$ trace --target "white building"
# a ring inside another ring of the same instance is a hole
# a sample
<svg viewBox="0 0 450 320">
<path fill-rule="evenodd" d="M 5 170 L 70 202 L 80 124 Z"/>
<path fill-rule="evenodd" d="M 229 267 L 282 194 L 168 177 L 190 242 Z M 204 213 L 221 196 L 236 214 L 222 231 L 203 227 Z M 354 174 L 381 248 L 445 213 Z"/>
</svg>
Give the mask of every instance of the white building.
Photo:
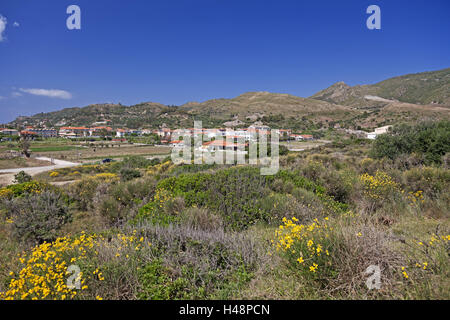
<svg viewBox="0 0 450 320">
<path fill-rule="evenodd" d="M 387 133 L 392 126 L 390 125 L 381 127 L 375 129 L 374 132 L 367 133 L 367 139 L 374 140 L 376 139 L 378 135 L 379 135 Z"/>
</svg>

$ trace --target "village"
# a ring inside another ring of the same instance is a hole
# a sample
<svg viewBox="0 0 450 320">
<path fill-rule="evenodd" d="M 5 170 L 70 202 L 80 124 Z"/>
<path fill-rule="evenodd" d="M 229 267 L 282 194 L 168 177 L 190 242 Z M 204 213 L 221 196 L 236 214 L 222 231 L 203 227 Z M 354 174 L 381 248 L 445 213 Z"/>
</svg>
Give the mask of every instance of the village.
<svg viewBox="0 0 450 320">
<path fill-rule="evenodd" d="M 220 143 L 214 143 L 214 140 L 219 139 L 223 141 L 224 137 L 229 145 L 232 140 L 234 144 L 230 147 L 236 147 L 238 142 L 254 139 L 255 135 L 270 135 L 271 129 L 267 126 L 262 125 L 239 129 L 227 128 L 210 128 L 198 129 L 194 128 L 184 129 L 172 129 L 168 128 L 150 129 L 141 129 L 113 128 L 109 126 L 83 127 L 60 127 L 59 129 L 51 128 L 37 128 L 28 126 L 21 130 L 6 128 L 0 128 L 0 133 L 1 141 L 11 141 L 13 137 L 31 140 L 38 138 L 44 139 L 49 138 L 86 139 L 107 139 L 114 142 L 124 142 L 130 137 L 136 137 L 153 136 L 157 137 L 160 144 L 174 147 L 183 144 L 182 137 L 185 135 L 190 135 L 201 134 L 211 140 L 203 144 L 204 146 L 213 145 L 221 146 Z M 316 138 L 310 134 L 303 134 L 299 132 L 294 133 L 292 129 L 278 129 L 280 141 L 310 141 Z M 359 137 L 374 140 L 378 135 L 387 133 L 391 126 L 377 128 L 372 132 L 367 132 L 359 130 L 341 129 L 347 134 L 353 134 Z M 228 146 L 225 141 L 223 146 Z"/>
</svg>

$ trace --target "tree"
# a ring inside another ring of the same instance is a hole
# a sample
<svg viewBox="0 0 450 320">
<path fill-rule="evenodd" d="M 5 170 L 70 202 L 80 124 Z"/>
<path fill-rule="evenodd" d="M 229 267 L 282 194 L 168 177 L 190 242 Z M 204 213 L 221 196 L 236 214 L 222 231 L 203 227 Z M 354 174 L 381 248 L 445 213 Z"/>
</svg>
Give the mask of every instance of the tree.
<svg viewBox="0 0 450 320">
<path fill-rule="evenodd" d="M 24 139 L 20 140 L 18 145 L 21 150 L 21 153 L 27 157 L 28 158 L 30 158 L 31 154 L 29 149 L 30 147 L 30 142 L 28 140 Z"/>
<path fill-rule="evenodd" d="M 15 175 L 13 183 L 19 184 L 32 181 L 32 177 L 30 175 L 23 171 L 21 171 Z"/>
</svg>

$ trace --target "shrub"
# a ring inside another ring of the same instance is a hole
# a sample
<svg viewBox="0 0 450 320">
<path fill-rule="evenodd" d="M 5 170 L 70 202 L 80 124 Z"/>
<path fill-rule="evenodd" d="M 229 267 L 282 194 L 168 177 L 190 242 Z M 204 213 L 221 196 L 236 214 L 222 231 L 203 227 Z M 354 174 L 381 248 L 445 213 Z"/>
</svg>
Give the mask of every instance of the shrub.
<svg viewBox="0 0 450 320">
<path fill-rule="evenodd" d="M 128 181 L 141 177 L 141 174 L 139 170 L 130 168 L 123 168 L 120 170 L 120 174 L 122 181 Z"/>
<path fill-rule="evenodd" d="M 24 183 L 32 181 L 32 176 L 23 171 L 21 171 L 15 175 L 13 183 L 21 184 Z"/>
<path fill-rule="evenodd" d="M 19 272 L 11 272 L 8 289 L 4 292 L 0 292 L 0 299 L 17 299 L 28 300 L 37 299 L 46 300 L 55 299 L 59 300 L 80 299 L 102 299 L 104 294 L 108 293 L 110 298 L 132 298 L 136 296 L 134 291 L 139 283 L 133 282 L 133 273 L 137 268 L 129 264 L 131 252 L 135 256 L 139 254 L 142 247 L 142 242 L 132 235 L 117 234 L 107 239 L 101 236 L 82 234 L 80 236 L 59 238 L 52 242 L 48 242 L 34 247 L 29 252 L 25 252 L 18 258 Z M 71 273 L 74 277 L 72 283 L 76 287 L 70 288 L 68 278 Z M 81 272 L 76 274 L 76 270 L 68 267 L 75 264 Z M 125 271 L 129 271 L 125 281 L 123 276 Z M 119 278 L 115 271 L 120 271 Z M 75 285 L 79 285 L 78 290 Z"/>
<path fill-rule="evenodd" d="M 170 269 L 164 266 L 160 259 L 155 259 L 139 270 L 139 279 L 141 284 L 141 288 L 137 297 L 142 300 L 164 300 L 185 299 L 189 297 L 187 293 L 189 282 L 186 278 L 180 277 L 174 280 Z"/>
<path fill-rule="evenodd" d="M 167 202 L 171 202 L 173 198 L 171 193 L 164 189 L 157 189 L 152 201 L 149 202 L 140 208 L 137 218 L 138 221 L 145 220 L 155 224 L 168 225 L 177 221 L 179 217 L 177 211 L 168 209 L 164 210 Z"/>
<path fill-rule="evenodd" d="M 55 171 L 53 171 L 48 175 L 51 177 L 55 177 L 59 176 L 59 172 Z"/>
<path fill-rule="evenodd" d="M 145 178 L 111 185 L 107 185 L 106 191 L 99 192 L 93 202 L 93 203 L 97 210 L 103 217 L 107 218 L 110 223 L 115 224 L 134 218 L 137 212 L 137 207 L 140 206 L 144 199 L 150 199 L 154 194 L 155 186 L 156 182 L 150 178 Z M 99 191 L 100 186 L 96 189 Z"/>
<path fill-rule="evenodd" d="M 322 184 L 325 188 L 328 195 L 333 196 L 334 200 L 345 203 L 349 201 L 353 190 L 353 186 L 357 183 L 358 177 L 348 170 L 339 172 L 332 170 L 328 170 L 327 174 L 323 176 L 322 180 L 323 180 Z"/>
<path fill-rule="evenodd" d="M 262 248 L 253 238 L 240 234 L 228 234 L 219 229 L 209 231 L 194 229 L 184 225 L 173 225 L 166 227 L 156 225 L 146 224 L 139 227 L 138 234 L 143 236 L 151 245 L 153 257 L 160 260 L 157 274 L 164 273 L 161 285 L 165 282 L 169 288 L 177 287 L 182 288 L 173 299 L 227 299 L 233 292 L 229 287 L 236 289 L 251 279 L 251 271 L 256 269 L 258 263 L 262 261 Z"/>
<path fill-rule="evenodd" d="M 206 208 L 201 208 L 193 207 L 187 209 L 182 215 L 181 223 L 187 227 L 197 230 L 210 231 L 219 230 L 223 229 L 223 222 L 221 217 L 217 215 L 212 213 Z"/>
<path fill-rule="evenodd" d="M 6 187 L 0 189 L 0 200 L 3 194 L 4 199 L 5 198 L 19 197 L 30 194 L 39 194 L 45 191 L 52 191 L 57 192 L 57 188 L 47 183 L 39 182 L 35 181 L 32 181 L 19 184 L 10 185 Z"/>
<path fill-rule="evenodd" d="M 68 192 L 70 197 L 76 201 L 80 210 L 84 210 L 93 209 L 93 201 L 97 188 L 102 184 L 112 185 L 118 181 L 117 175 L 109 173 L 101 173 L 94 176 L 88 177 L 74 183 L 69 186 Z"/>
<path fill-rule="evenodd" d="M 303 169 L 302 167 L 302 172 L 305 177 L 311 180 L 315 181 L 319 180 L 319 179 L 323 172 L 327 172 L 322 162 L 320 161 L 311 161 L 311 159 Z"/>
<path fill-rule="evenodd" d="M 179 226 L 175 227 L 163 227 L 151 225 L 142 225 L 136 230 L 125 229 L 125 233 L 113 234 L 106 236 L 81 234 L 80 236 L 59 238 L 53 242 L 40 245 L 18 256 L 18 272 L 10 272 L 6 291 L 0 293 L 0 299 L 81 299 L 184 299 L 227 298 L 244 283 L 248 282 L 261 254 L 261 248 L 253 238 L 235 234 L 229 235 L 220 231 L 208 232 Z M 75 280 L 79 280 L 80 290 L 67 286 L 67 277 L 72 273 L 68 267 L 75 263 L 81 271 Z"/>
<path fill-rule="evenodd" d="M 397 194 L 401 191 L 398 183 L 393 180 L 387 173 L 381 171 L 377 171 L 374 177 L 368 174 L 364 174 L 359 177 L 363 185 L 364 195 L 370 199 L 374 201 L 381 202 L 387 199 L 391 198 Z"/>
<path fill-rule="evenodd" d="M 421 168 L 415 168 L 404 172 L 403 177 L 404 181 L 403 181 L 405 189 L 412 192 L 422 191 L 426 196 L 432 199 L 437 199 L 442 192 L 448 192 L 450 185 L 450 171 L 445 169 L 440 168 L 426 167 Z"/>
<path fill-rule="evenodd" d="M 12 218 L 13 222 L 14 231 L 18 239 L 27 242 L 37 242 L 41 243 L 45 241 L 52 241 L 56 236 L 59 229 L 65 224 L 71 221 L 71 215 L 66 204 L 61 195 L 53 192 L 46 191 L 39 194 L 32 194 L 19 198 L 15 198 L 4 203 L 7 209 L 8 215 Z"/>
<path fill-rule="evenodd" d="M 143 169 L 155 164 L 155 160 L 149 160 L 142 156 L 131 156 L 129 157 L 125 157 L 122 161 L 113 163 L 110 167 L 112 172 L 117 172 L 117 173 L 121 172 L 122 169 Z"/>
<path fill-rule="evenodd" d="M 344 224 L 336 221 L 331 221 L 326 218 L 320 221 L 316 219 L 309 225 L 299 224 L 297 219 L 293 218 L 290 220 L 286 219 L 276 232 L 276 236 L 273 243 L 276 248 L 289 262 L 290 267 L 308 283 L 311 289 L 317 288 L 324 296 L 343 298 L 353 297 L 357 294 L 366 295 L 394 295 L 397 291 L 395 287 L 400 279 L 398 270 L 404 262 L 403 258 L 392 250 L 389 236 L 370 225 L 358 223 L 353 217 Z M 382 273 L 382 285 L 380 290 L 367 291 L 365 284 L 367 279 L 365 272 L 370 265 L 378 266 Z"/>
<path fill-rule="evenodd" d="M 165 214 L 172 216 L 177 216 L 184 210 L 185 206 L 185 202 L 183 197 L 171 197 L 164 202 L 162 208 Z"/>
<path fill-rule="evenodd" d="M 436 163 L 440 164 L 442 161 L 442 157 L 445 153 L 450 152 L 450 121 L 444 120 L 437 122 L 424 122 L 414 126 L 406 125 L 395 126 L 391 133 L 385 134 L 378 137 L 372 145 L 371 153 L 373 157 L 379 158 L 386 157 L 393 160 L 404 154 L 418 153 L 423 155 L 427 164 Z"/>
</svg>

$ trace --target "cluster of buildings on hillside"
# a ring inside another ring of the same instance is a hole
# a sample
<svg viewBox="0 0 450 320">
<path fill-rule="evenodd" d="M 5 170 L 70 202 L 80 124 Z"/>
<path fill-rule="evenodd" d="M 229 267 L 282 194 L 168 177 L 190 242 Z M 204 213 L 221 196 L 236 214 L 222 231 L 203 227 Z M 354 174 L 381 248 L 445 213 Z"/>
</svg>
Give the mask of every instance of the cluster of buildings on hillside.
<svg viewBox="0 0 450 320">
<path fill-rule="evenodd" d="M 13 129 L 0 128 L 0 134 L 9 136 L 36 137 L 50 138 L 53 137 L 76 138 L 97 137 L 103 137 L 105 136 L 119 138 L 124 138 L 131 135 L 140 136 L 154 134 L 160 137 L 162 143 L 171 143 L 173 136 L 177 135 L 200 133 L 210 138 L 222 136 L 223 137 L 234 136 L 238 138 L 250 139 L 254 133 L 265 134 L 270 134 L 270 128 L 266 126 L 254 126 L 244 129 L 235 129 L 237 130 L 222 128 L 200 129 L 189 128 L 191 129 L 171 129 L 167 128 L 155 129 L 124 129 L 120 128 L 116 129 L 107 126 L 91 127 L 62 127 L 58 129 L 50 128 L 35 128 L 30 126 L 21 131 Z M 312 135 L 308 135 L 292 134 L 292 130 L 288 129 L 279 129 L 280 136 L 286 139 L 297 140 L 297 141 L 314 139 Z"/>
<path fill-rule="evenodd" d="M 44 138 L 61 137 L 68 138 L 88 138 L 109 137 L 119 139 L 123 139 L 130 135 L 139 136 L 154 134 L 160 138 L 162 144 L 179 145 L 180 141 L 179 137 L 188 134 L 198 134 L 200 133 L 209 138 L 225 137 L 229 141 L 234 139 L 236 141 L 249 141 L 255 133 L 262 135 L 270 133 L 270 128 L 266 126 L 253 126 L 243 129 L 216 128 L 206 129 L 197 129 L 193 128 L 187 129 L 171 129 L 167 128 L 153 129 L 130 129 L 122 128 L 114 129 L 108 126 L 86 127 L 62 127 L 58 129 L 50 128 L 35 128 L 30 126 L 20 131 L 14 129 L 0 128 L 0 135 L 9 136 L 19 136 L 27 138 L 41 137 Z M 312 135 L 293 133 L 291 129 L 279 129 L 280 138 L 283 140 L 305 141 L 314 139 Z M 391 126 L 386 126 L 378 128 L 373 132 L 369 133 L 362 131 L 346 129 L 346 133 L 355 134 L 368 139 L 375 139 L 378 135 L 386 133 Z"/>
</svg>

